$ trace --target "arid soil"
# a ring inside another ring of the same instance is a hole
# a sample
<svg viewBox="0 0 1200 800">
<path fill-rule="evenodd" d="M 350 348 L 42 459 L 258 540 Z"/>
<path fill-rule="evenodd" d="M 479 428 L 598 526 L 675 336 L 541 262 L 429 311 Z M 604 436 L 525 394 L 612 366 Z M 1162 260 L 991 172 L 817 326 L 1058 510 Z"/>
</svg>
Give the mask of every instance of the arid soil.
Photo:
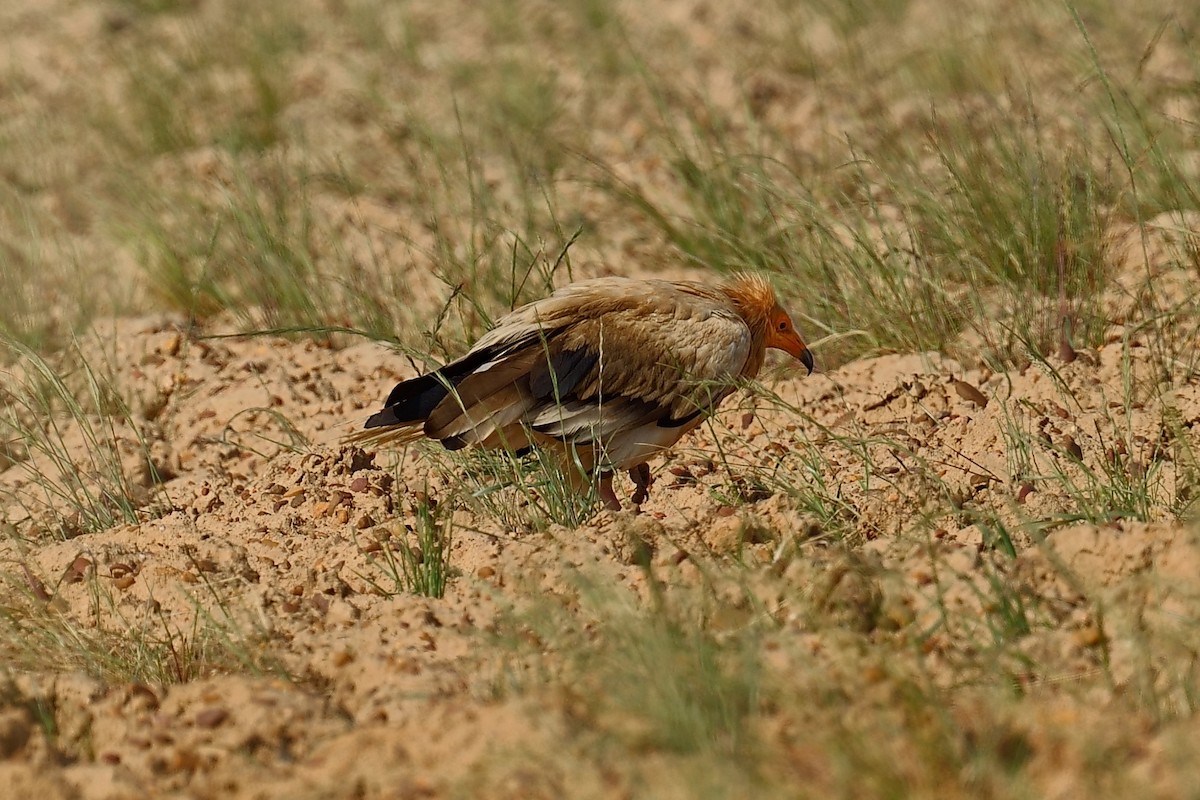
<svg viewBox="0 0 1200 800">
<path fill-rule="evenodd" d="M 1055 518 L 1078 506 L 1058 482 L 1027 477 L 1068 471 L 1084 493 L 1120 440 L 1134 447 L 1120 465 L 1146 473 L 1149 493 L 1172 493 L 1186 461 L 1170 452 L 1199 446 L 1200 386 L 1161 396 L 1136 396 L 1149 355 L 1137 342 L 1121 341 L 1007 374 L 986 374 L 933 354 L 871 358 L 806 378 L 787 376 L 768 385 L 780 400 L 746 398 L 656 467 L 656 487 L 639 515 L 602 512 L 578 529 L 518 530 L 467 509 L 454 512 L 450 583 L 442 600 L 413 596 L 388 583 L 380 546 L 400 546 L 418 497 L 448 491 L 455 473 L 429 474 L 436 452 L 412 452 L 395 467 L 395 454 L 369 453 L 337 443 L 407 368 L 388 348 L 371 343 L 336 348 L 279 339 L 193 339 L 165 318 L 118 321 L 110 367 L 133 398 L 161 486 L 147 486 L 145 502 L 164 509 L 144 522 L 57 541 L 8 540 L 4 550 L 56 613 L 85 627 L 176 632 L 182 648 L 198 618 L 244 640 L 245 668 L 176 685 L 113 684 L 72 671 L 11 675 L 21 694 L 53 698 L 58 738 L 48 743 L 29 709 L 19 703 L 4 713 L 5 779 L 23 795 L 118 797 L 179 791 L 195 796 L 546 796 L 619 794 L 654 779 L 588 754 L 567 686 L 536 675 L 578 669 L 564 641 L 540 641 L 527 618 L 548 596 L 576 610 L 582 580 L 644 597 L 648 573 L 669 587 L 705 587 L 732 557 L 747 565 L 741 579 L 779 622 L 766 669 L 850 686 L 873 679 L 867 654 L 840 651 L 850 633 L 899 641 L 936 628 L 946 612 L 958 621 L 922 641 L 923 667 L 934 682 L 954 686 L 991 625 L 989 580 L 1011 585 L 1039 620 L 1006 669 L 1029 692 L 1103 673 L 1111 683 L 1014 707 L 1011 723 L 1033 751 L 1028 769 L 1056 796 L 1076 796 L 1074 787 L 1053 790 L 1062 759 L 1093 757 L 1074 750 L 1079 726 L 1096 726 L 1150 788 L 1174 779 L 1173 749 L 1187 733 L 1167 725 L 1158 735 L 1114 720 L 1109 695 L 1176 690 L 1168 673 L 1161 688 L 1138 685 L 1158 673 L 1142 662 L 1150 654 L 1191 670 L 1200 555 L 1194 532 L 1175 523 L 1058 526 L 1042 542 L 1021 538 L 1016 560 L 996 557 L 990 532 L 943 504 L 946 495 L 1010 518 Z M 853 544 L 828 539 L 809 511 L 769 484 L 731 506 L 730 480 L 782 467 L 785 480 L 803 480 L 804 453 L 820 453 L 821 476 L 855 515 Z M 1005 437 L 1028 428 L 1047 438 L 1036 464 L 1017 474 Z M 732 626 L 752 611 L 724 586 Z M 22 491 L 22 471 L 14 466 L 0 477 L 7 490 Z M 1130 420 L 1114 414 L 1133 384 Z M 878 701 L 868 693 L 848 702 L 844 713 Z M 821 611 L 821 622 L 788 610 L 791 604 Z M 849 676 L 813 678 L 841 664 Z M 908 468 L 915 463 L 939 465 L 935 473 Z M 780 728 L 767 736 L 804 737 Z M 504 644 L 523 630 L 530 641 Z"/>
<path fill-rule="evenodd" d="M 398 380 L 415 374 L 410 359 L 384 344 L 350 336 L 233 336 L 242 321 L 222 312 L 196 325 L 176 309 L 160 311 L 126 252 L 82 222 L 73 234 L 76 252 L 103 260 L 104 281 L 128 280 L 135 302 L 95 319 L 62 364 L 84 360 L 119 391 L 123 409 L 93 431 L 60 408 L 52 426 L 70 463 L 15 445 L 0 452 L 3 665 L 0 698 L 0 796 L 57 798 L 780 797 L 869 796 L 1190 797 L 1197 783 L 1200 540 L 1186 510 L 1200 479 L 1200 381 L 1181 353 L 1191 332 L 1144 324 L 1194 296 L 1194 216 L 1171 214 L 1110 230 L 1112 281 L 1105 294 L 1106 334 L 1093 346 L 1068 347 L 999 372 L 984 367 L 971 333 L 944 353 L 889 354 L 824 364 L 811 377 L 773 359 L 762 382 L 730 399 L 717 418 L 652 465 L 655 485 L 638 513 L 593 510 L 577 526 L 546 518 L 541 490 L 506 487 L 476 461 L 423 446 L 373 453 L 343 444 Z M 394 199 L 347 203 L 347 248 L 413 259 L 404 297 L 414 319 L 429 324 L 451 291 L 424 266 L 431 250 L 416 212 Z M 124 19 L 119 5 L 65 4 L 61 29 L 35 14 L 6 10 L 29 81 L 51 82 L 55 59 L 85 70 L 65 46 Z M 602 227 L 575 274 L 704 275 L 670 261 L 643 229 Z M 113 454 L 137 520 L 94 531 L 44 485 L 102 486 L 96 449 Z M 414 594 L 397 573 L 397 557 L 430 524 L 448 543 L 449 578 L 442 598 Z M 668 2 L 654 25 L 683 27 L 705 53 L 720 49 L 707 38 L 737 25 Z M 314 106 L 336 102 L 345 70 L 328 44 L 305 64 Z M 161 168 L 166 181 L 221 171 L 224 161 L 202 147 Z M 331 119 L 317 114 L 309 147 L 355 150 Z M 53 215 L 69 217 L 77 196 L 49 185 L 38 196 Z M 619 162 L 653 192 L 658 163 Z M 767 115 L 804 117 L 830 97 L 771 109 Z M 574 186 L 584 216 L 609 207 Z M 614 135 L 614 153 L 636 138 L 637 119 Z M 813 29 L 808 46 L 820 54 L 834 34 Z M 469 34 L 442 39 L 445 50 L 470 49 Z M 24 381 L 28 366 L 16 361 L 3 374 Z M 711 699 L 717 711 L 674 717 Z"/>
</svg>

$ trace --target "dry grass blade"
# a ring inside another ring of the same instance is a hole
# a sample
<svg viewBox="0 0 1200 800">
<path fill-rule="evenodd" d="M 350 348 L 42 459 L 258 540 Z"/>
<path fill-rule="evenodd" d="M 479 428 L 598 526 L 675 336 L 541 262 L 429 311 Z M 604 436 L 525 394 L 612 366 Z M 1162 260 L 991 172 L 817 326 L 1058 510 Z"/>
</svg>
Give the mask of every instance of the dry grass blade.
<svg viewBox="0 0 1200 800">
<path fill-rule="evenodd" d="M 106 529 L 120 522 L 135 523 L 156 513 L 149 506 L 157 500 L 159 479 L 140 428 L 114 386 L 90 364 L 78 346 L 68 356 L 66 369 L 59 367 L 29 348 L 13 340 L 0 340 L 8 365 L 2 369 L 5 386 L 0 414 L 0 431 L 12 464 L 10 476 L 20 476 L 0 489 L 14 506 L 24 510 L 25 518 L 18 521 L 50 525 L 60 537 Z"/>
</svg>

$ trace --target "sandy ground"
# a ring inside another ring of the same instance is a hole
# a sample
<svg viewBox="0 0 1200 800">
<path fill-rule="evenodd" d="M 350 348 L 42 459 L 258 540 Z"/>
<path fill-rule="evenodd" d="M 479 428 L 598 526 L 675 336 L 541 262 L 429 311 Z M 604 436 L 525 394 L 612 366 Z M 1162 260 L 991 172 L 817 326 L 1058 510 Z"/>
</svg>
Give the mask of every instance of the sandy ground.
<svg viewBox="0 0 1200 800">
<path fill-rule="evenodd" d="M 56 612 L 88 628 L 190 631 L 196 614 L 227 624 L 296 678 L 227 674 L 174 685 L 110 684 L 74 673 L 14 676 L 22 691 L 54 697 L 59 738 L 52 746 L 40 737 L 34 716 L 20 704 L 4 712 L 4 774 L 21 795 L 120 797 L 184 790 L 190 796 L 439 796 L 489 787 L 486 796 L 603 795 L 631 779 L 577 753 L 569 697 L 525 687 L 524 670 L 560 669 L 571 654 L 498 646 L 496 640 L 523 628 L 511 615 L 545 595 L 569 601 L 584 579 L 645 595 L 647 573 L 636 564 L 648 557 L 658 581 L 681 587 L 705 585 L 704 574 L 738 555 L 756 594 L 781 621 L 772 669 L 806 671 L 837 655 L 837 633 L 879 630 L 899 640 L 935 626 L 943 606 L 980 626 L 987 580 L 1015 581 L 1043 623 L 1024 639 L 1031 664 L 1013 663 L 1015 679 L 1030 686 L 1105 670 L 1117 687 L 1132 688 L 1145 677 L 1137 629 L 1168 637 L 1194 613 L 1200 556 L 1194 532 L 1173 523 L 1057 526 L 1042 547 L 1021 538 L 1016 560 L 997 559 L 985 530 L 939 500 L 946 491 L 968 506 L 1052 520 L 1077 506 L 1061 487 L 1026 475 L 1102 470 L 1117 440 L 1135 447 L 1124 464 L 1148 473 L 1150 492 L 1172 492 L 1182 467 L 1171 451 L 1199 445 L 1200 386 L 1133 400 L 1129 421 L 1114 418 L 1131 374 L 1135 385 L 1149 356 L 1138 343 L 1115 341 L 1062 362 L 1001 374 L 979 373 L 940 356 L 887 356 L 769 385 L 788 407 L 749 398 L 723 415 L 725 426 L 694 435 L 655 469 L 657 484 L 641 515 L 602 513 L 578 529 L 520 530 L 468 510 L 455 512 L 449 589 L 439 601 L 389 591 L 380 545 L 394 546 L 415 523 L 414 497 L 448 491 L 457 474 L 429 475 L 434 454 L 412 452 L 400 463 L 336 443 L 407 367 L 376 343 L 334 348 L 279 339 L 189 340 L 166 319 L 120 320 L 110 367 L 136 398 L 162 485 L 146 489 L 146 503 L 166 504 L 161 516 L 61 541 L 9 540 L 3 556 L 36 576 Z M 813 515 L 777 489 L 759 489 L 735 507 L 724 503 L 730 477 L 791 464 L 784 480 L 798 480 L 803 454 L 815 451 L 854 520 L 855 544 L 847 550 L 824 537 Z M 949 685 L 961 681 L 960 664 L 979 637 L 953 628 L 925 640 L 925 668 Z M 1051 738 L 1106 709 L 1064 694 L 1052 720 L 1014 723 Z M 1043 465 L 1016 474 L 1005 437 L 1015 426 L 1047 436 Z M 826 627 L 788 612 L 789 597 L 811 597 L 832 590 Z M 892 465 L 868 477 L 860 445 L 892 452 Z M 864 589 L 835 579 L 847 561 L 870 563 Z M 1151 773 L 1162 765 L 1149 742 L 1135 761 Z M 6 489 L 21 491 L 22 471 L 17 466 L 0 475 Z M 561 760 L 547 757 L 566 736 L 572 744 Z M 722 437 L 729 471 L 712 461 Z M 917 462 L 940 465 L 934 473 L 909 468 Z M 917 519 L 932 533 L 914 537 Z M 1170 416 L 1181 436 L 1162 429 Z M 1035 759 L 1060 757 L 1036 747 Z"/>
<path fill-rule="evenodd" d="M 1194 527 L 1180 522 L 1200 451 L 1200 382 L 1180 363 L 1164 391 L 1164 341 L 1136 329 L 1147 274 L 1163 309 L 1191 295 L 1196 274 L 1182 264 L 1180 230 L 1197 229 L 1195 218 L 1153 220 L 1148 239 L 1116 227 L 1109 332 L 1102 343 L 999 373 L 938 353 L 887 355 L 830 366 L 807 378 L 774 360 L 762 391 L 737 395 L 716 420 L 652 465 L 656 483 L 640 514 L 599 512 L 577 527 L 538 523 L 537 511 L 501 494 L 507 518 L 462 500 L 489 480 L 434 449 L 370 453 L 340 443 L 413 367 L 389 347 L 339 337 L 333 345 L 279 337 L 212 338 L 237 323 L 218 317 L 199 333 L 181 316 L 137 311 L 101 319 L 79 347 L 120 389 L 137 427 L 119 419 L 98 444 L 116 453 L 142 521 L 83 533 L 31 478 L 31 464 L 53 475 L 54 465 L 36 457 L 3 464 L 0 558 L 7 565 L 5 614 L 62 633 L 13 648 L 0 707 L 0 792 L 10 797 L 730 797 L 887 795 L 886 785 L 857 792 L 831 752 L 853 750 L 920 796 L 960 796 L 939 790 L 938 748 L 956 753 L 949 783 L 969 787 L 970 748 L 1013 754 L 1028 797 L 1096 797 L 1106 790 L 1078 777 L 1100 773 L 1138 796 L 1187 797 L 1194 791 L 1196 626 L 1200 605 L 1200 547 Z M 672 664 L 658 661 L 639 673 L 620 663 L 620 625 L 659 603 L 677 604 L 720 638 L 769 619 L 755 659 L 771 695 L 754 716 L 761 784 L 707 783 L 705 757 L 679 757 L 644 731 L 636 701 L 604 703 L 604 696 Z M 62 27 L 49 30 L 37 14 L 6 10 L 29 80 L 56 86 L 55 58 L 80 71 L 88 64 L 55 53 L 120 17 L 110 6 L 66 4 Z M 408 545 L 430 499 L 453 532 L 447 593 L 438 600 L 402 592 L 389 572 L 388 554 Z M 631 227 L 581 255 L 579 274 L 685 274 Z M 356 201 L 348 215 L 385 245 L 403 238 L 418 277 L 420 222 L 387 202 Z M 182 680 L 123 680 L 72 653 L 112 649 L 128 670 L 139 640 Z M 684 24 L 701 49 L 720 49 L 709 31 L 737 26 L 717 13 L 671 3 L 660 25 Z M 913 685 L 962 738 L 940 745 L 904 697 Z M 313 107 L 339 99 L 340 66 L 308 61 Z M 219 171 L 221 160 L 203 149 L 161 168 L 171 178 Z M 101 254 L 115 275 L 131 276 L 129 261 L 93 241 L 86 219 L 73 235 L 84 255 Z M 82 465 L 97 441 L 65 416 L 59 422 L 67 452 Z M 767 106 L 801 137 L 817 99 Z M 409 286 L 426 318 L 444 299 L 445 285 L 423 278 Z M 333 115 L 306 121 L 312 142 L 346 142 Z M 51 185 L 38 194 L 54 215 L 69 217 L 76 195 Z M 656 164 L 622 160 L 621 166 L 653 188 Z M 613 133 L 615 153 L 638 141 L 636 120 Z M 470 50 L 471 34 L 442 33 L 445 50 Z M 814 28 L 808 46 L 819 53 L 833 35 Z M 763 96 L 804 97 L 785 83 Z M 713 67 L 714 93 L 734 79 Z"/>
</svg>

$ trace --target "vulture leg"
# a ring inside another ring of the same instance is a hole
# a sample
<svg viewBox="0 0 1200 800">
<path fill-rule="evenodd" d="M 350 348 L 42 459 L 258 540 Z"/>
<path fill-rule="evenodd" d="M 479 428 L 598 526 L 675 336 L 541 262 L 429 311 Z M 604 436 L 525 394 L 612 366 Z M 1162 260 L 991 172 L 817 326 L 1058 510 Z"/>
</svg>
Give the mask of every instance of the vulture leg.
<svg viewBox="0 0 1200 800">
<path fill-rule="evenodd" d="M 635 484 L 636 490 L 632 497 L 632 501 L 635 506 L 640 506 L 648 497 L 650 487 L 652 483 L 649 466 L 647 462 L 643 462 L 638 464 L 629 470 L 629 475 Z"/>
<path fill-rule="evenodd" d="M 598 493 L 600 498 L 611 511 L 621 511 L 622 507 L 620 502 L 616 496 L 612 486 L 612 472 L 606 472 L 601 474 L 598 486 Z"/>
</svg>

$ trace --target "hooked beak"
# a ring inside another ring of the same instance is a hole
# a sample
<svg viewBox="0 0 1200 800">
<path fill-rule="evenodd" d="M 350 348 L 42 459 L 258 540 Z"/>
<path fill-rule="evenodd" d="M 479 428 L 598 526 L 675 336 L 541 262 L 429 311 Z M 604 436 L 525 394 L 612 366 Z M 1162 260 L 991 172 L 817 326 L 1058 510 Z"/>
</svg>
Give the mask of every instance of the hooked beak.
<svg viewBox="0 0 1200 800">
<path fill-rule="evenodd" d="M 792 332 L 776 338 L 768 343 L 769 346 L 782 350 L 798 360 L 806 367 L 808 374 L 811 374 L 814 368 L 814 357 L 798 334 Z"/>
</svg>

